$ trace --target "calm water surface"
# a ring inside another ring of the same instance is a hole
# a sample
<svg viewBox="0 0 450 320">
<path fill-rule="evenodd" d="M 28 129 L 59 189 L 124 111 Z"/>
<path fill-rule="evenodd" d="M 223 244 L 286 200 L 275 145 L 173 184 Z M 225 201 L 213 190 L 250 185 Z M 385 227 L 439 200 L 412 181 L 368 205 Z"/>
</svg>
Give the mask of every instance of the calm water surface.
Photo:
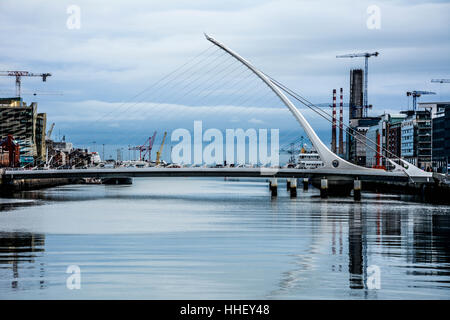
<svg viewBox="0 0 450 320">
<path fill-rule="evenodd" d="M 365 195 L 359 204 L 348 198 L 319 199 L 317 190 L 300 191 L 297 199 L 290 199 L 282 184 L 277 199 L 270 199 L 267 183 L 261 181 L 225 181 L 221 179 L 159 179 L 135 179 L 132 186 L 76 185 L 22 193 L 8 199 L 0 199 L 0 299 L 254 299 L 450 299 L 450 207 L 401 201 L 397 196 Z M 69 290 L 66 286 L 68 265 L 78 265 L 81 270 L 81 290 Z M 374 265 L 380 269 L 380 289 L 370 289 L 367 284 Z"/>
</svg>

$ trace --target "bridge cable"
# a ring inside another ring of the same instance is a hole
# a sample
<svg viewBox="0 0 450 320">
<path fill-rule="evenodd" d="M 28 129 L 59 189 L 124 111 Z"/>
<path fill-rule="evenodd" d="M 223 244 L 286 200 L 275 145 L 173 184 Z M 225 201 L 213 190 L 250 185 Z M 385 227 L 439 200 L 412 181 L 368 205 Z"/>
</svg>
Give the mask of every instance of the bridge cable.
<svg viewBox="0 0 450 320">
<path fill-rule="evenodd" d="M 345 131 L 359 142 L 363 144 L 368 148 L 375 152 L 376 154 L 380 153 L 374 147 L 370 146 L 364 141 L 358 138 L 354 135 L 348 130 Z M 307 105 L 302 101 L 295 96 L 288 92 L 282 88 L 281 89 L 287 93 L 295 99 L 299 101 L 308 107 L 323 118 L 332 123 L 332 120 L 331 120 L 318 112 L 311 107 Z M 366 137 L 366 142 L 368 140 L 376 145 L 380 145 L 379 144 L 375 143 L 371 140 L 367 138 Z M 383 148 L 383 151 L 387 151 L 388 153 L 392 154 L 388 149 Z M 380 154 L 381 157 L 390 159 L 387 156 L 381 155 Z M 399 157 L 393 154 L 394 156 L 395 158 L 399 159 Z M 358 132 L 358 134 L 364 137 L 366 136 L 363 135 Z M 329 116 L 328 114 L 325 115 Z"/>
<path fill-rule="evenodd" d="M 185 97 L 196 90 L 200 87 L 201 87 L 202 83 L 199 83 L 201 84 L 195 86 L 188 91 L 183 93 L 184 94 L 172 96 L 171 98 L 175 98 L 179 99 Z M 162 102 L 156 104 L 152 106 L 152 109 L 145 112 L 141 115 L 144 117 L 150 112 L 154 111 L 154 108 L 168 104 L 170 103 L 167 103 Z M 185 89 L 187 88 L 191 85 L 193 84 L 203 76 L 201 75 L 194 80 L 195 81 L 190 82 L 181 89 Z M 216 75 L 219 74 L 224 73 L 222 72 L 227 71 L 228 68 L 234 64 L 231 64 L 220 70 Z M 221 65 L 228 60 L 230 60 L 231 59 L 227 58 L 228 59 L 222 62 L 217 66 L 215 66 L 208 71 L 208 73 L 211 72 L 219 66 Z M 234 68 L 231 72 L 232 73 L 238 68 Z M 159 114 L 160 117 L 163 114 Z M 214 83 L 211 84 L 214 85 Z"/>
<path fill-rule="evenodd" d="M 323 110 L 309 101 L 308 100 L 271 77 L 266 75 L 271 81 L 281 89 L 292 97 L 306 106 L 319 115 L 323 118 L 332 123 L 332 116 L 327 113 Z M 368 138 L 355 130 L 354 130 L 347 125 L 343 123 L 342 124 L 347 129 L 346 132 L 358 141 L 364 144 L 365 146 L 370 148 L 378 154 L 379 152 L 371 147 L 365 142 L 359 139 L 353 134 L 349 130 L 356 132 L 359 135 L 364 137 L 366 141 L 372 142 L 373 144 L 378 145 L 379 144 Z M 394 159 L 402 159 L 382 146 L 381 145 L 382 150 L 389 154 L 393 156 Z M 381 155 L 382 157 L 387 158 L 387 156 Z M 324 115 L 319 112 L 326 113 Z"/>
<path fill-rule="evenodd" d="M 178 67 L 155 82 L 137 94 L 133 96 L 130 100 L 132 100 L 137 97 L 150 90 L 151 89 L 155 89 L 158 85 L 162 84 L 164 80 L 169 80 L 170 77 L 174 75 L 188 65 L 210 50 L 214 45 L 213 45 L 204 50 L 197 55 Z M 124 106 L 125 106 L 131 102 L 127 101 L 119 105 L 116 109 L 111 111 L 95 120 L 97 122 L 104 119 L 117 111 Z M 127 111 L 133 106 L 139 102 L 135 102 L 129 107 L 122 111 L 122 113 Z M 181 75 L 188 71 L 197 65 L 198 65 L 198 62 L 183 72 Z M 210 54 L 206 59 L 207 59 L 219 50 L 216 50 Z M 142 101 L 144 100 L 139 100 Z"/>
</svg>

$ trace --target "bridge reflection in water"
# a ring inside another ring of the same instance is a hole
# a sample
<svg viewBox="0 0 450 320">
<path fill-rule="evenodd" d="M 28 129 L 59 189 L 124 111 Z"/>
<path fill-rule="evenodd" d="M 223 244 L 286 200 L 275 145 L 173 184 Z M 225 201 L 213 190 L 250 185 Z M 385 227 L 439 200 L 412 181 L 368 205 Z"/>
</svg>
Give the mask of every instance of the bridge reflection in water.
<svg viewBox="0 0 450 320">
<path fill-rule="evenodd" d="M 8 282 L 12 289 L 28 289 L 37 287 L 41 289 L 45 288 L 45 272 L 44 263 L 40 260 L 45 250 L 45 235 L 26 232 L 0 232 L 0 282 L 2 287 Z"/>
<path fill-rule="evenodd" d="M 67 266 L 78 263 L 82 271 L 82 288 L 76 297 L 89 298 L 236 298 L 441 298 L 450 296 L 450 209 L 445 206 L 434 206 L 404 202 L 392 197 L 375 196 L 362 203 L 343 198 L 321 200 L 316 190 L 303 191 L 298 198 L 292 199 L 283 191 L 276 200 L 264 196 L 268 191 L 262 182 L 185 180 L 178 190 L 172 179 L 161 179 L 157 182 L 139 179 L 131 186 L 69 186 L 20 194 L 21 202 L 34 198 L 36 206 L 19 204 L 17 209 L 11 205 L 0 208 L 0 298 L 71 298 L 75 291 L 65 288 Z M 381 290 L 367 290 L 368 268 L 375 264 L 381 268 Z M 19 229 L 40 232 L 13 232 Z M 81 229 L 70 229 L 74 223 Z"/>
<path fill-rule="evenodd" d="M 347 216 L 339 216 L 332 212 L 329 205 L 322 203 L 320 214 L 311 215 L 311 220 L 315 220 L 321 230 L 313 239 L 306 251 L 312 253 L 318 253 L 320 248 L 329 249 L 328 254 L 335 257 L 329 271 L 336 274 L 334 278 L 338 282 L 341 274 L 348 274 L 348 280 L 347 285 L 350 290 L 350 297 L 353 291 L 362 291 L 365 298 L 377 298 L 377 290 L 368 290 L 368 274 L 367 270 L 370 265 L 379 265 L 382 271 L 380 277 L 386 286 L 396 285 L 392 281 L 399 281 L 398 290 L 401 290 L 401 282 L 405 282 L 404 276 L 400 274 L 389 275 L 389 271 L 383 264 L 388 260 L 397 260 L 396 266 L 406 270 L 402 273 L 415 278 L 407 287 L 414 288 L 430 288 L 431 284 L 450 290 L 450 216 L 442 214 L 426 215 L 414 215 L 406 210 L 402 212 L 378 209 L 376 217 L 367 216 L 364 205 L 360 203 L 350 207 Z M 296 256 L 295 264 L 298 268 L 283 273 L 278 290 L 273 291 L 268 297 L 290 297 L 307 283 L 312 282 L 318 278 L 317 271 L 326 272 L 327 270 L 318 267 L 311 255 L 303 253 Z M 307 298 L 321 298 L 313 295 Z M 375 255 L 380 256 L 374 260 Z M 432 296 L 428 298 L 437 298 Z"/>
</svg>

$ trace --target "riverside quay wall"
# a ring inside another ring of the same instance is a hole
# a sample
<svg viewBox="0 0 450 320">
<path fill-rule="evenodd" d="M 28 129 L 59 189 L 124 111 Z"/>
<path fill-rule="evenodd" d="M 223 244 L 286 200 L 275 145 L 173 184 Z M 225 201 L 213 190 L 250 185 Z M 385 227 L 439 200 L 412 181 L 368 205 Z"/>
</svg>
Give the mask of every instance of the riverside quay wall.
<svg viewBox="0 0 450 320">
<path fill-rule="evenodd" d="M 0 169 L 0 196 L 9 194 L 15 192 L 27 190 L 32 190 L 52 187 L 60 185 L 72 184 L 77 183 L 79 179 L 63 178 L 55 178 L 33 179 L 19 179 L 10 181 L 10 180 L 4 178 L 3 175 L 4 169 Z"/>
</svg>

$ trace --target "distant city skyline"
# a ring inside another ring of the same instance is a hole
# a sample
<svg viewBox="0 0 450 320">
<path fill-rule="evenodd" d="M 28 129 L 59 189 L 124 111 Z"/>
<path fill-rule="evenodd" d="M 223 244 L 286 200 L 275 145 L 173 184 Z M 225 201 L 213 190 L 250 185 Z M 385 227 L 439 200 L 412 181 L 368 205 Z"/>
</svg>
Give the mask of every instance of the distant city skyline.
<svg viewBox="0 0 450 320">
<path fill-rule="evenodd" d="M 380 55 L 369 60 L 369 102 L 375 107 L 368 113 L 374 117 L 388 111 L 398 113 L 408 105 L 407 91 L 418 90 L 434 91 L 438 95 L 422 97 L 418 102 L 450 100 L 450 84 L 431 84 L 431 78 L 450 78 L 450 32 L 447 26 L 450 19 L 450 1 L 324 1 L 229 1 L 225 2 L 203 1 L 191 2 L 180 0 L 167 2 L 138 0 L 119 3 L 106 1 L 57 1 L 6 1 L 0 2 L 0 39 L 6 49 L 0 53 L 0 70 L 25 70 L 35 72 L 49 72 L 53 75 L 44 84 L 38 79 L 23 79 L 23 92 L 37 92 L 38 96 L 24 95 L 24 100 L 38 102 L 40 112 L 47 112 L 49 125 L 56 121 L 55 133 L 59 130 L 78 146 L 95 140 L 99 143 L 116 144 L 118 139 L 129 139 L 125 144 L 141 142 L 155 130 L 172 130 L 179 127 L 190 128 L 197 115 L 185 106 L 186 101 L 181 100 L 169 107 L 178 117 L 160 115 L 157 122 L 148 117 L 148 126 L 137 128 L 132 121 L 117 118 L 113 121 L 97 122 L 95 126 L 86 123 L 125 103 L 134 101 L 130 98 L 209 46 L 202 34 L 208 32 L 240 53 L 260 69 L 294 89 L 315 103 L 331 103 L 332 88 L 344 88 L 344 102 L 348 103 L 349 69 L 363 67 L 364 59 L 335 59 L 338 54 L 379 51 Z M 233 119 L 229 107 L 202 112 L 201 118 L 208 126 L 223 129 L 230 127 L 280 127 L 280 139 L 301 129 L 286 109 L 268 109 L 259 116 L 246 116 L 247 109 L 240 109 L 238 119 Z M 331 135 L 330 124 L 301 109 L 327 145 Z M 80 9 L 80 28 L 70 29 L 66 24 L 71 15 L 67 9 L 74 4 Z M 380 9 L 380 25 L 378 29 L 369 29 L 366 22 L 371 16 L 367 9 L 373 5 Z M 14 92 L 14 78 L 0 77 L 0 96 L 11 96 Z"/>
</svg>

